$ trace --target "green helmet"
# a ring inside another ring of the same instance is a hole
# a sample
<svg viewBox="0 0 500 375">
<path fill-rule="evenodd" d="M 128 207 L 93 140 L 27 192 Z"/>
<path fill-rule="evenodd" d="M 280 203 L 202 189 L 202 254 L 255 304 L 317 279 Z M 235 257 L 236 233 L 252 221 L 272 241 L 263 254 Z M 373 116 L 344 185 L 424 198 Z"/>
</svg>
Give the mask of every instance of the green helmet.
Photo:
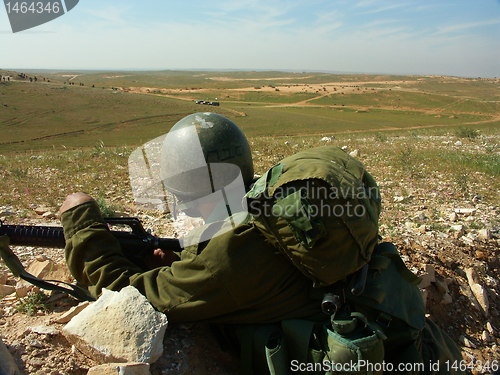
<svg viewBox="0 0 500 375">
<path fill-rule="evenodd" d="M 161 177 L 166 189 L 182 200 L 191 200 L 206 196 L 229 185 L 240 175 L 245 185 L 249 185 L 253 178 L 254 172 L 250 147 L 244 134 L 235 123 L 223 116 L 215 113 L 204 112 L 189 115 L 177 122 L 166 136 L 162 146 L 161 163 Z"/>
</svg>

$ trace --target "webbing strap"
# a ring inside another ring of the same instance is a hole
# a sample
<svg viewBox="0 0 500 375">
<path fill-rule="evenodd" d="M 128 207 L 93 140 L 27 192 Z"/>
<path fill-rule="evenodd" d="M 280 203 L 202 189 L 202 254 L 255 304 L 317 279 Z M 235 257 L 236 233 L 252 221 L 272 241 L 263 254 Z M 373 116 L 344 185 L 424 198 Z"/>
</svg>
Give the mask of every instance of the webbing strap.
<svg viewBox="0 0 500 375">
<path fill-rule="evenodd" d="M 89 293 L 84 289 L 76 285 L 56 280 L 43 280 L 27 272 L 24 268 L 18 257 L 15 255 L 9 247 L 9 238 L 6 236 L 0 236 L 0 256 L 3 260 L 14 276 L 18 277 L 40 288 L 53 291 L 59 291 L 70 295 L 81 301 L 94 301 L 95 299 L 89 295 Z M 68 287 L 64 287 L 55 283 L 63 284 Z"/>
</svg>

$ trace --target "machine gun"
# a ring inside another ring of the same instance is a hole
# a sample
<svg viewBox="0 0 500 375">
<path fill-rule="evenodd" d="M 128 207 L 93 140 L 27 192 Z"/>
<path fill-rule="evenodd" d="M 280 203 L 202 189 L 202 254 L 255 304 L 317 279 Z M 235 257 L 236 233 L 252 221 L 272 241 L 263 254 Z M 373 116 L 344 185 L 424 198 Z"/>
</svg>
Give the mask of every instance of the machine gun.
<svg viewBox="0 0 500 375">
<path fill-rule="evenodd" d="M 122 231 L 110 230 L 111 234 L 116 237 L 125 256 L 137 265 L 144 266 L 143 259 L 146 254 L 151 253 L 156 249 L 161 249 L 167 251 L 178 251 L 182 250 L 179 240 L 172 238 L 162 238 L 154 236 L 145 230 L 139 219 L 131 217 L 123 218 L 105 218 L 105 222 L 109 225 L 124 225 L 129 227 L 132 231 Z M 12 225 L 4 225 L 0 220 L 0 236 L 5 235 L 9 237 L 11 246 L 30 246 L 56 248 L 65 248 L 65 241 L 62 227 L 46 226 Z M 88 300 L 92 299 L 85 290 L 75 285 L 53 280 L 42 280 L 30 274 L 26 271 L 17 257 L 10 249 L 1 250 L 0 255 L 14 275 L 44 289 L 57 290 L 67 293 L 79 299 Z M 62 283 L 68 287 L 64 287 L 53 283 Z"/>
</svg>

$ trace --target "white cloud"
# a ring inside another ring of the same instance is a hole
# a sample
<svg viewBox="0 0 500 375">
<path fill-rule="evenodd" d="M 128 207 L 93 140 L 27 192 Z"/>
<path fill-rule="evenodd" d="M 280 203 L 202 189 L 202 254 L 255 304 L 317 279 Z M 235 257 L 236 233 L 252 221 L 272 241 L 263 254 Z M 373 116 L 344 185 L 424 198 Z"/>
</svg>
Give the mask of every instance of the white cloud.
<svg viewBox="0 0 500 375">
<path fill-rule="evenodd" d="M 487 20 L 476 22 L 466 23 L 450 25 L 446 26 L 438 27 L 437 34 L 446 34 L 451 33 L 458 32 L 474 28 L 480 28 L 484 26 L 487 26 L 500 24 L 500 18 L 495 19 Z"/>
</svg>

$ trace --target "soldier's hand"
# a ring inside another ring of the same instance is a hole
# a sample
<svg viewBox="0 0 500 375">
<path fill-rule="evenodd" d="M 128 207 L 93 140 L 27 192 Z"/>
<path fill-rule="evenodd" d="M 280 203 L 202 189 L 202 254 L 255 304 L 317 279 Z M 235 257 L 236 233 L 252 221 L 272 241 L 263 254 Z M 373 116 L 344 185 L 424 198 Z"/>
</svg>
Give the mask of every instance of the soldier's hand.
<svg viewBox="0 0 500 375">
<path fill-rule="evenodd" d="M 149 269 L 152 269 L 160 267 L 169 266 L 175 261 L 179 260 L 179 257 L 174 252 L 170 251 L 165 251 L 160 249 L 156 249 L 152 254 L 147 254 L 144 258 L 144 262 Z"/>
<path fill-rule="evenodd" d="M 58 212 L 59 215 L 68 210 L 83 203 L 90 201 L 93 201 L 93 198 L 85 193 L 84 193 L 79 192 L 68 195 L 63 203 L 60 208 Z"/>
</svg>

